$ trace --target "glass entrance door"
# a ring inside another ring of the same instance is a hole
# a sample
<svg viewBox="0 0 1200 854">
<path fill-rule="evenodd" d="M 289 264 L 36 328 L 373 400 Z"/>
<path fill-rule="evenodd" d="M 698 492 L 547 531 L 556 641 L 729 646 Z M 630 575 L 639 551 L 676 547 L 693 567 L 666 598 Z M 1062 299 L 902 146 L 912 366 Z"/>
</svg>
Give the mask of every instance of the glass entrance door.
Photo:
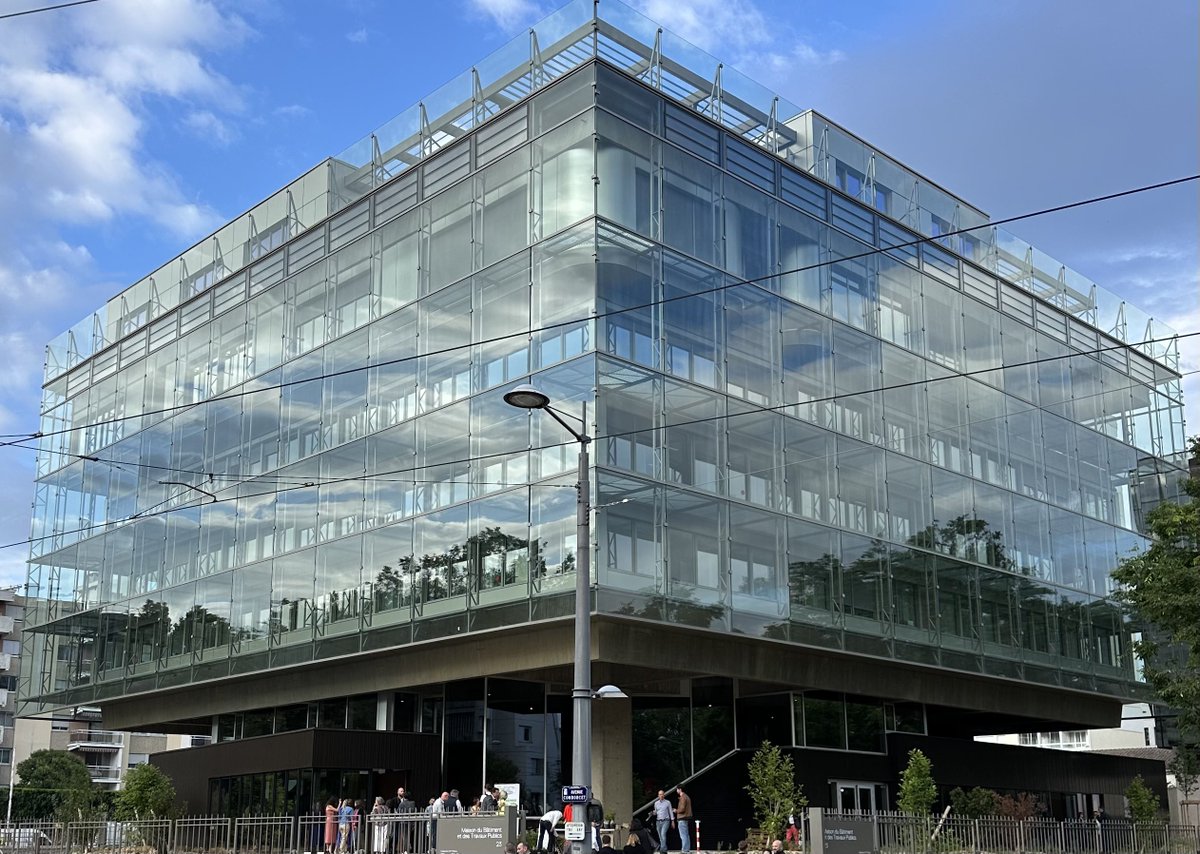
<svg viewBox="0 0 1200 854">
<path fill-rule="evenodd" d="M 886 809 L 886 785 L 861 781 L 832 781 L 834 800 L 838 810 L 844 813 L 872 813 Z"/>
</svg>

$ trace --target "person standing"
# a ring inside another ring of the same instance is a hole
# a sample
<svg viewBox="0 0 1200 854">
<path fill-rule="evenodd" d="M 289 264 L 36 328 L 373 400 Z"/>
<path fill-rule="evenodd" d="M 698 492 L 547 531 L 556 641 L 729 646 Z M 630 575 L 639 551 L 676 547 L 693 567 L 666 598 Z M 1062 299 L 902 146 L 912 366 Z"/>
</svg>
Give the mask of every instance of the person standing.
<svg viewBox="0 0 1200 854">
<path fill-rule="evenodd" d="M 334 847 L 336 843 L 338 820 L 338 803 L 337 799 L 332 797 L 328 800 L 325 810 L 324 841 L 324 850 L 325 854 L 333 854 Z"/>
<path fill-rule="evenodd" d="M 677 803 L 675 809 L 675 816 L 681 843 L 681 851 L 685 854 L 690 854 L 692 848 L 691 839 L 691 822 L 693 818 L 693 810 L 692 801 L 681 786 L 677 786 L 676 790 L 677 796 Z"/>
<path fill-rule="evenodd" d="M 382 796 L 376 796 L 371 812 L 370 824 L 371 844 L 372 854 L 386 854 L 388 848 L 389 832 L 389 825 L 386 818 L 389 812 Z"/>
<path fill-rule="evenodd" d="M 565 817 L 561 810 L 551 810 L 543 814 L 539 822 L 539 830 L 537 840 L 537 850 L 552 852 L 557 851 L 555 827 Z"/>
<path fill-rule="evenodd" d="M 658 836 L 658 851 L 664 854 L 668 851 L 668 833 L 674 821 L 674 812 L 670 803 L 666 798 L 664 790 L 659 790 L 656 799 L 651 806 Z"/>
</svg>

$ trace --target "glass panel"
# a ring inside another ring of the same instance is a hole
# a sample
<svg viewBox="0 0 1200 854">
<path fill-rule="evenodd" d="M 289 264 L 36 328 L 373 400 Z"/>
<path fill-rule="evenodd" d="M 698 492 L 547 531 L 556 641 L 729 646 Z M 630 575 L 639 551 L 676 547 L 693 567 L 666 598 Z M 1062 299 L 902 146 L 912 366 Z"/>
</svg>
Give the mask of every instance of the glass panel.
<svg viewBox="0 0 1200 854">
<path fill-rule="evenodd" d="M 667 245 L 708 263 L 720 265 L 722 259 L 719 254 L 721 174 L 718 170 L 667 145 L 663 151 L 663 240 Z"/>
<path fill-rule="evenodd" d="M 805 745 L 809 747 L 819 747 L 841 749 L 846 749 L 846 722 L 844 704 L 840 695 L 815 692 L 804 694 L 803 698 Z"/>
</svg>

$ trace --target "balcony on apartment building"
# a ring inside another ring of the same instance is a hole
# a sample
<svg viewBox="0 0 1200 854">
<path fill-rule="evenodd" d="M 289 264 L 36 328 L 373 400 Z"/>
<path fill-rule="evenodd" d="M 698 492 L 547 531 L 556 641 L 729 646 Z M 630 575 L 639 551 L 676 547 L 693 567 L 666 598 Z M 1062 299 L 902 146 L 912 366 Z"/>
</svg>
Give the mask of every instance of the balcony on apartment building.
<svg viewBox="0 0 1200 854">
<path fill-rule="evenodd" d="M 100 765 L 93 765 L 89 764 L 87 767 L 93 783 L 110 784 L 120 783 L 121 779 L 121 773 L 120 768 L 116 766 Z"/>
<path fill-rule="evenodd" d="M 111 752 L 120 750 L 124 742 L 124 733 L 118 732 L 80 729 L 71 731 L 68 736 L 67 751 L 100 752 Z"/>
</svg>

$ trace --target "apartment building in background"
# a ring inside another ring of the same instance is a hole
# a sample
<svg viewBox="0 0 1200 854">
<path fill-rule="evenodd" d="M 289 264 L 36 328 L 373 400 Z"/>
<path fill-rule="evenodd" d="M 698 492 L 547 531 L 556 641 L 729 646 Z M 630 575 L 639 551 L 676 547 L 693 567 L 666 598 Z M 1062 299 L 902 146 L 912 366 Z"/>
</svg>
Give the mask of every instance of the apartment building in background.
<svg viewBox="0 0 1200 854">
<path fill-rule="evenodd" d="M 1121 556 L 1145 543 L 1141 509 L 1177 497 L 1185 473 L 1178 352 L 1170 329 L 999 226 L 987 214 L 819 114 L 787 102 L 614 0 L 575 0 L 445 87 L 119 294 L 48 347 L 22 677 L 23 713 L 99 707 L 109 727 L 210 736 L 212 745 L 153 756 L 195 811 L 305 813 L 331 795 L 366 797 L 405 785 L 420 798 L 494 782 L 521 783 L 523 806 L 540 813 L 570 778 L 572 633 L 577 548 L 591 552 L 592 682 L 617 684 L 629 698 L 594 702 L 594 788 L 607 809 L 623 817 L 681 781 L 705 808 L 706 843 L 741 839 L 740 783 L 749 754 L 766 739 L 793 751 L 812 805 L 867 810 L 894 808 L 900 770 L 913 746 L 931 755 L 940 785 L 1035 792 L 1058 817 L 1113 807 L 1136 772 L 1165 793 L 1160 765 L 1133 758 L 978 743 L 976 735 L 1105 728 L 1138 693 L 1129 628 L 1108 578 Z M 592 435 L 592 542 L 576 542 L 575 446 L 550 419 L 505 405 L 504 392 L 532 382 Z"/>
<path fill-rule="evenodd" d="M 17 704 L 16 692 L 20 673 L 20 647 L 27 602 L 18 589 L 0 589 L 0 787 L 7 787 L 15 775 L 15 766 L 36 750 L 51 749 L 76 753 L 86 763 L 94 784 L 103 789 L 119 789 L 126 770 L 149 761 L 151 754 L 207 743 L 208 739 L 199 736 L 105 731 L 99 709 L 86 706 L 60 710 L 45 718 L 16 718 L 14 714 Z"/>
</svg>

